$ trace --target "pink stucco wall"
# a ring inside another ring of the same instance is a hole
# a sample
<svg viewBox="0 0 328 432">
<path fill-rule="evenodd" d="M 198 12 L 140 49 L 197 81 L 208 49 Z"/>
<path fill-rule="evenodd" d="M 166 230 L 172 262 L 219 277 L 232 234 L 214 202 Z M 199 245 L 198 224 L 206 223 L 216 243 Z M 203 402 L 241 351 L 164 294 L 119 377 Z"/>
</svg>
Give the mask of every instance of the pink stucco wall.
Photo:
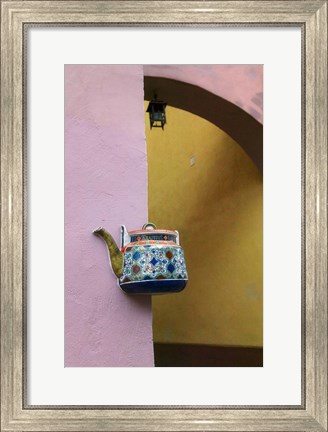
<svg viewBox="0 0 328 432">
<path fill-rule="evenodd" d="M 119 242 L 119 228 L 122 223 L 129 229 L 139 229 L 147 220 L 147 167 L 143 104 L 143 66 L 73 65 L 65 65 L 65 366 L 153 366 L 151 300 L 149 296 L 141 297 L 128 296 L 121 291 L 109 266 L 107 250 L 102 240 L 92 234 L 93 229 L 101 225 L 109 231 Z"/>
<path fill-rule="evenodd" d="M 168 78 L 189 83 L 203 88 L 233 103 L 241 108 L 261 123 L 263 123 L 263 65 L 144 65 L 144 75 L 157 77 Z"/>
</svg>

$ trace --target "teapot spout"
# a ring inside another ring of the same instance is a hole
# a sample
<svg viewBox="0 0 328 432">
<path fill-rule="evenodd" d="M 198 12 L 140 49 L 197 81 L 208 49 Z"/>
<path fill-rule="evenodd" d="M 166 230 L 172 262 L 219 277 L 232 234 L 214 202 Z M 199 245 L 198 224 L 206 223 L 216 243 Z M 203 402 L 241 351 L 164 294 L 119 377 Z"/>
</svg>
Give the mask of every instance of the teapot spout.
<svg viewBox="0 0 328 432">
<path fill-rule="evenodd" d="M 111 267 L 115 275 L 119 278 L 123 275 L 123 269 L 124 261 L 123 254 L 118 247 L 112 236 L 104 228 L 100 227 L 93 231 L 93 235 L 94 234 L 102 238 L 106 243 L 109 254 Z"/>
</svg>

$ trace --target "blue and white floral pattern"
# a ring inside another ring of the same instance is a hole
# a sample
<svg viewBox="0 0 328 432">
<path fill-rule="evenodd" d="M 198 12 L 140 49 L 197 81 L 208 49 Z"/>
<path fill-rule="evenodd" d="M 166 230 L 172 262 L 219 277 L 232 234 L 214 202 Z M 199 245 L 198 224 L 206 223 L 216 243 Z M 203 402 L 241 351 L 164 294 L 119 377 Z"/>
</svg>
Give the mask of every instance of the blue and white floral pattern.
<svg viewBox="0 0 328 432">
<path fill-rule="evenodd" d="M 120 279 L 120 284 L 123 283 L 135 281 L 170 279 L 188 279 L 183 249 L 179 246 L 170 246 L 166 244 L 161 244 L 159 243 L 155 245 L 135 245 L 124 252 L 124 265 L 123 274 Z"/>
</svg>

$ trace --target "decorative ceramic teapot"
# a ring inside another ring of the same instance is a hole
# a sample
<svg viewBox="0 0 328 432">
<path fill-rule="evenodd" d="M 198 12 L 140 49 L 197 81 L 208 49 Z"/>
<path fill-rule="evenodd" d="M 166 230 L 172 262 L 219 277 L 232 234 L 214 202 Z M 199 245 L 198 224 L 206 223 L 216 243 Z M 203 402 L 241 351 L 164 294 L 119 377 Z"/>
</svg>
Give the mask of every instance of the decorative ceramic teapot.
<svg viewBox="0 0 328 432">
<path fill-rule="evenodd" d="M 159 229 L 152 223 L 147 223 L 139 230 L 127 232 L 125 225 L 121 226 L 121 251 L 112 237 L 107 231 L 102 228 L 98 228 L 92 232 L 102 238 L 106 243 L 109 253 L 111 266 L 114 273 L 117 276 L 119 285 L 123 291 L 129 294 L 150 294 L 173 293 L 182 291 L 185 287 L 188 279 L 183 249 L 179 244 L 179 235 L 178 231 Z"/>
</svg>

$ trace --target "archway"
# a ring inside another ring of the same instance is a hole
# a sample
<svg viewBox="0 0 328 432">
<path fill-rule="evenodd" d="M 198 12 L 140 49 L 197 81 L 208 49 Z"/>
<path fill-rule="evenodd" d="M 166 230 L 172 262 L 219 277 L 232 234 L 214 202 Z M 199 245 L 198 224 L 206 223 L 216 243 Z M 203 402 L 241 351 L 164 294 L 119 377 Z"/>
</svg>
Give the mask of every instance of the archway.
<svg viewBox="0 0 328 432">
<path fill-rule="evenodd" d="M 223 98 L 212 93 L 200 87 L 180 81 L 166 78 L 149 76 L 144 76 L 144 91 L 146 100 L 151 100 L 156 92 L 158 98 L 166 101 L 169 105 L 192 113 L 209 121 L 217 126 L 229 135 L 240 145 L 253 161 L 262 174 L 263 170 L 263 126 L 249 114 L 239 107 Z"/>
</svg>

